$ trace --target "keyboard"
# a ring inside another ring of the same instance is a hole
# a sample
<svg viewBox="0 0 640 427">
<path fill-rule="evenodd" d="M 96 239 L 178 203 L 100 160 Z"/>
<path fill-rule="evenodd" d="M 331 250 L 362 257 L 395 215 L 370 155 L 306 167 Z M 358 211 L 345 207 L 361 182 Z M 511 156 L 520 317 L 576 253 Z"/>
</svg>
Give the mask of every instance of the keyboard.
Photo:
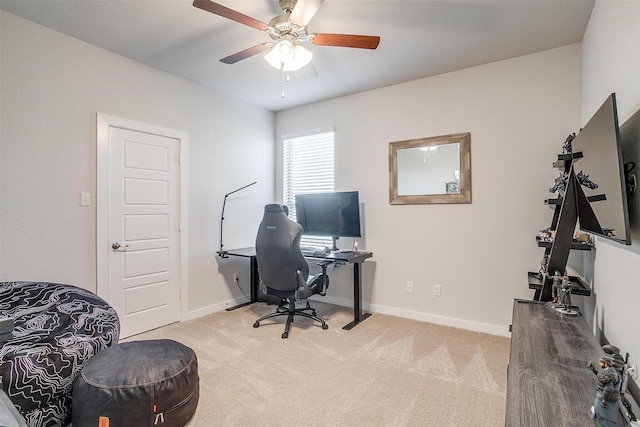
<svg viewBox="0 0 640 427">
<path fill-rule="evenodd" d="M 311 247 L 301 247 L 301 251 L 303 255 L 304 256 L 308 257 L 317 256 L 323 256 L 327 253 L 322 249 Z"/>
</svg>

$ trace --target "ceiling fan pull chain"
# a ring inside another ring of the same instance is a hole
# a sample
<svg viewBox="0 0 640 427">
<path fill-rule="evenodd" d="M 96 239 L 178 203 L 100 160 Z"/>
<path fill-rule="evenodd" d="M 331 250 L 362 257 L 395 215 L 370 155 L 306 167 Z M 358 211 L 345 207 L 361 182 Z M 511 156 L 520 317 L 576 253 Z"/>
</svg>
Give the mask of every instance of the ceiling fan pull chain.
<svg viewBox="0 0 640 427">
<path fill-rule="evenodd" d="M 281 98 L 284 99 L 285 97 L 285 91 L 284 87 L 285 77 L 284 67 L 284 63 L 281 63 L 281 85 L 282 89 L 281 94 Z"/>
</svg>

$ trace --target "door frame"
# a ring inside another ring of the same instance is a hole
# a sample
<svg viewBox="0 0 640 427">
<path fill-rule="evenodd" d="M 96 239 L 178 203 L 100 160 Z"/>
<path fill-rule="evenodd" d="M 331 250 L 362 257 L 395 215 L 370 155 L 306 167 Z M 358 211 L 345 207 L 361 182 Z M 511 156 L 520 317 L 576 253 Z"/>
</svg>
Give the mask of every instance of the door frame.
<svg viewBox="0 0 640 427">
<path fill-rule="evenodd" d="M 188 133 L 176 130 L 99 113 L 96 116 L 97 123 L 96 144 L 97 148 L 96 163 L 96 265 L 97 295 L 109 303 L 109 254 L 110 250 L 109 231 L 109 188 L 110 184 L 109 167 L 109 129 L 113 127 L 173 138 L 179 140 L 180 149 L 179 170 L 180 183 L 179 216 L 180 276 L 180 322 L 184 319 L 189 310 L 188 273 L 188 141 Z"/>
</svg>

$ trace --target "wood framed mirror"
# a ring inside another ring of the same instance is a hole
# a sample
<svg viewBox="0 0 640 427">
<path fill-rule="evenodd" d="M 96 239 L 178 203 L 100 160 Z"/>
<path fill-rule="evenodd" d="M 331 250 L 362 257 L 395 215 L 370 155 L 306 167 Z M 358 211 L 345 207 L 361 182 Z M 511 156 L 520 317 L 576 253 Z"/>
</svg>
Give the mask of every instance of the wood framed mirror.
<svg viewBox="0 0 640 427">
<path fill-rule="evenodd" d="M 470 133 L 460 133 L 447 135 L 394 142 L 389 143 L 389 198 L 390 204 L 428 204 L 471 203 L 471 173 L 470 150 Z"/>
</svg>

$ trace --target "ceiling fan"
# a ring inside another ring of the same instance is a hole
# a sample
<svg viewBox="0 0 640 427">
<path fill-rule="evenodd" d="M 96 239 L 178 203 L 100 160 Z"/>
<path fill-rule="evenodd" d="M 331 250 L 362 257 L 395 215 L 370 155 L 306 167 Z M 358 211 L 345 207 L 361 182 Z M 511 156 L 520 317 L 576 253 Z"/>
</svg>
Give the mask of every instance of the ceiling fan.
<svg viewBox="0 0 640 427">
<path fill-rule="evenodd" d="M 310 62 L 312 53 L 306 50 L 301 44 L 306 42 L 320 46 L 330 46 L 366 49 L 376 49 L 380 41 L 380 36 L 320 33 L 308 33 L 307 26 L 321 5 L 324 0 L 279 0 L 279 4 L 285 14 L 272 18 L 267 24 L 219 4 L 209 0 L 194 0 L 193 5 L 198 8 L 251 27 L 266 33 L 272 38 L 273 42 L 265 42 L 220 59 L 222 63 L 233 64 L 263 52 L 270 50 L 269 54 L 265 55 L 265 59 L 273 66 L 284 71 L 290 71 L 300 69 Z"/>
</svg>

